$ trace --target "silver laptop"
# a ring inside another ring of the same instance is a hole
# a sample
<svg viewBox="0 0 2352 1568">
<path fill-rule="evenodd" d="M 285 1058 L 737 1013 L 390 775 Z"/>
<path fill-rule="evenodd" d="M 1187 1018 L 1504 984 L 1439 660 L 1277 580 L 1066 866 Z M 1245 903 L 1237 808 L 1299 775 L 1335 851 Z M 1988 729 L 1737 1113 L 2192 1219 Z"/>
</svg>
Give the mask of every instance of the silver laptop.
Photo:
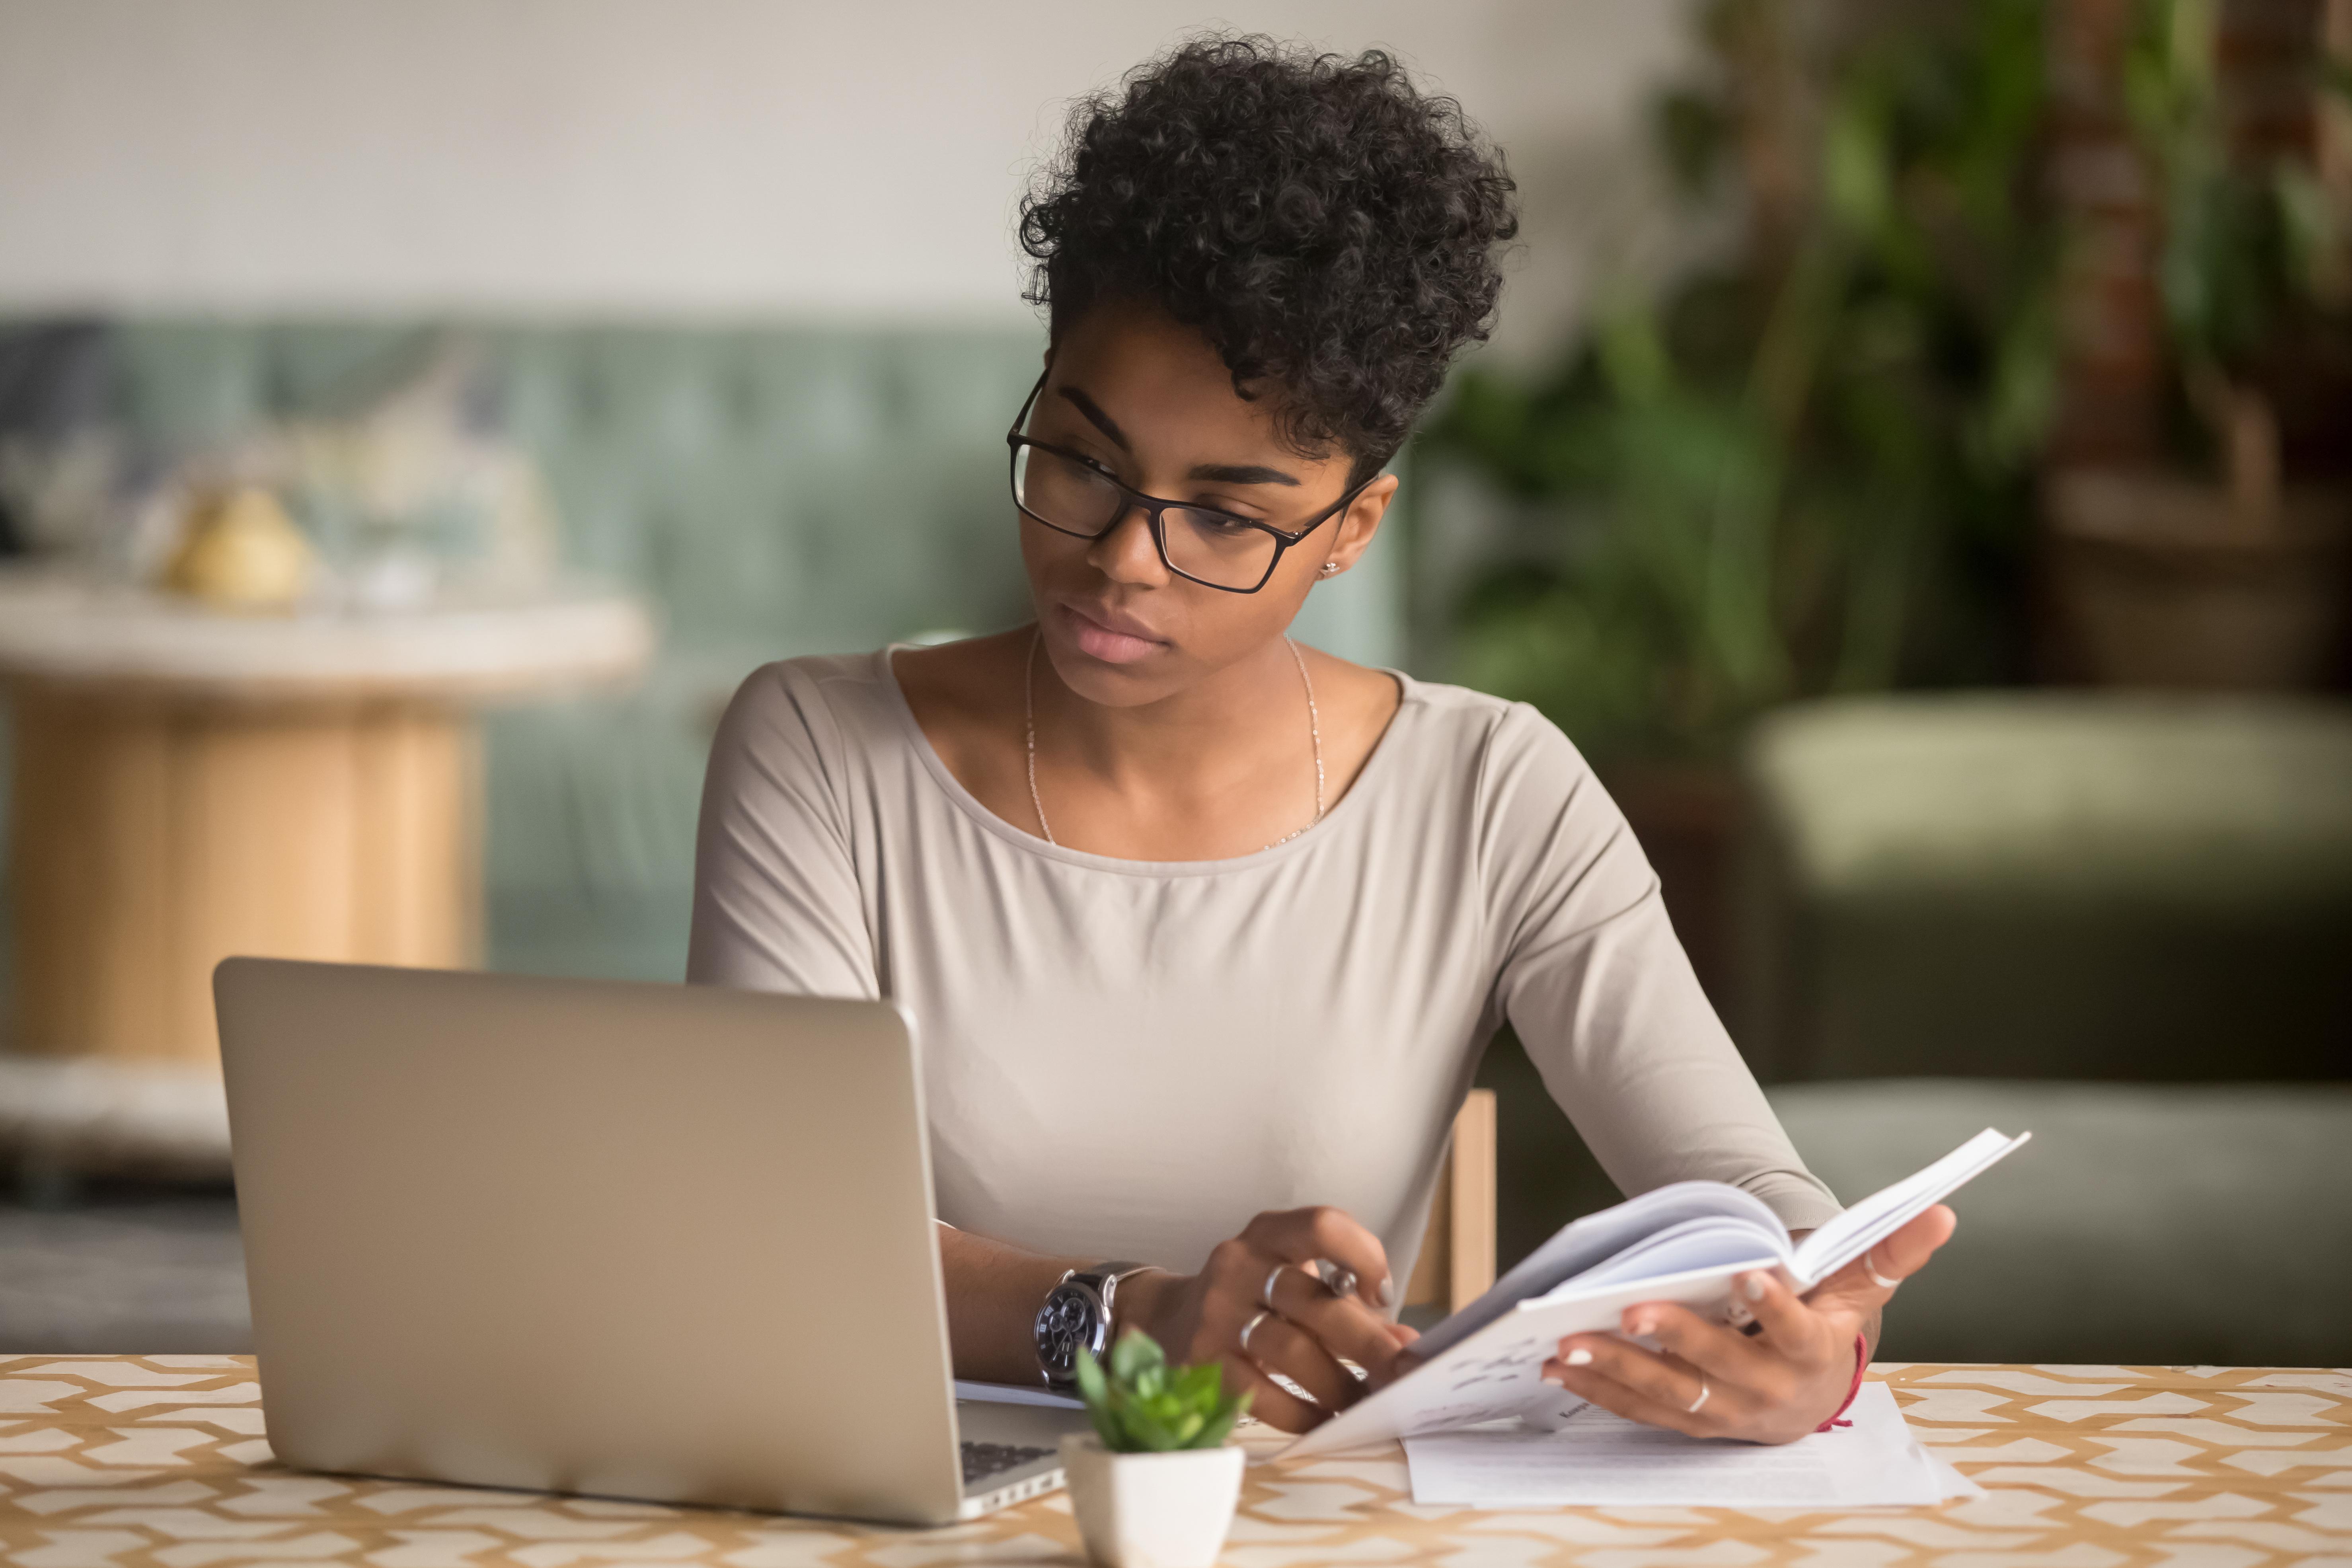
<svg viewBox="0 0 2352 1568">
<path fill-rule="evenodd" d="M 305 1468 L 929 1524 L 972 1517 L 1058 1487 L 1057 1437 L 1085 1419 L 1066 1406 L 965 1402 L 954 1397 L 915 1045 L 907 1018 L 891 1005 L 694 988 L 230 958 L 215 982 L 268 1438 L 283 1462 Z"/>
</svg>

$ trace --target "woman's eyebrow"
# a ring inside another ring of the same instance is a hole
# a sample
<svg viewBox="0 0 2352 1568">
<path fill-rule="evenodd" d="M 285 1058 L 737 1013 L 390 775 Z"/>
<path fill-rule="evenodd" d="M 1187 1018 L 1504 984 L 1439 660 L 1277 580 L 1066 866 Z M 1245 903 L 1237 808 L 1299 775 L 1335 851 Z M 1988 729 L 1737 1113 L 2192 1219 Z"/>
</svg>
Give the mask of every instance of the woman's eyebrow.
<svg viewBox="0 0 2352 1568">
<path fill-rule="evenodd" d="M 1060 395 L 1122 450 L 1132 453 L 1132 448 L 1126 436 L 1114 420 L 1085 392 L 1074 387 L 1065 386 L 1058 389 Z"/>
<path fill-rule="evenodd" d="M 1194 466 L 1186 476 L 1190 480 L 1238 485 L 1277 484 L 1297 487 L 1302 482 L 1298 478 L 1279 469 L 1262 466 L 1206 464 Z"/>
</svg>

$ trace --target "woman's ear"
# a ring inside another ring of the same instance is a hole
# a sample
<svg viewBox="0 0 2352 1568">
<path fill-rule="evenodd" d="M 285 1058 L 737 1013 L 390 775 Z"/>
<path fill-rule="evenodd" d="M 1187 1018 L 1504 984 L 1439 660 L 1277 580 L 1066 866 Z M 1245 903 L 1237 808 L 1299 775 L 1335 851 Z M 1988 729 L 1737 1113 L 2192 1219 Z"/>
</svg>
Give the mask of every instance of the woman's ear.
<svg viewBox="0 0 2352 1568">
<path fill-rule="evenodd" d="M 1353 566 L 1370 543 L 1401 482 L 1395 474 L 1384 474 L 1370 483 L 1349 505 L 1339 521 L 1333 549 L 1319 577 L 1335 576 Z"/>
</svg>

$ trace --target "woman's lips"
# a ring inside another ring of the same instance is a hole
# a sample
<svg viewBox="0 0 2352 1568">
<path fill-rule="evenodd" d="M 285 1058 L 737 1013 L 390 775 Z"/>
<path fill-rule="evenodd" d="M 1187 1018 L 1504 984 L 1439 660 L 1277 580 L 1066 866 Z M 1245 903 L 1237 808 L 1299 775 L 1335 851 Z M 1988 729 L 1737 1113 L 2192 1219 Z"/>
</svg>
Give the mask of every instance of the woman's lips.
<svg viewBox="0 0 2352 1568">
<path fill-rule="evenodd" d="M 1134 663 L 1161 649 L 1167 645 L 1158 640 L 1113 628 L 1065 603 L 1059 607 L 1080 650 L 1094 658 L 1114 664 Z"/>
</svg>

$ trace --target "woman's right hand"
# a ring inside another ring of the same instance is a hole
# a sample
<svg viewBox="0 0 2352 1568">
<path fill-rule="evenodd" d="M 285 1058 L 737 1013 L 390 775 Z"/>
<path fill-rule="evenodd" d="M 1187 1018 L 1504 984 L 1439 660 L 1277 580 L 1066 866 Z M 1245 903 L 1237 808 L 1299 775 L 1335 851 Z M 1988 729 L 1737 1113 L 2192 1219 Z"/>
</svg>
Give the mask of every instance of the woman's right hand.
<svg viewBox="0 0 2352 1568">
<path fill-rule="evenodd" d="M 1118 1328 L 1139 1327 L 1160 1343 L 1173 1363 L 1223 1363 L 1228 1392 L 1252 1392 L 1251 1415 L 1286 1431 L 1304 1432 L 1394 1377 L 1414 1331 L 1388 1321 L 1371 1303 L 1391 1307 L 1402 1294 L 1377 1237 L 1342 1211 L 1328 1206 L 1259 1214 L 1238 1237 L 1217 1245 L 1198 1275 L 1146 1272 L 1123 1282 L 1117 1299 Z M 1345 1297 L 1335 1292 L 1307 1267 L 1326 1258 L 1356 1275 L 1356 1291 Z M 1276 1384 L 1267 1374 L 1276 1372 L 1312 1396 L 1311 1404 Z M 1361 1367 L 1369 1382 L 1350 1372 L 1343 1361 Z"/>
</svg>

